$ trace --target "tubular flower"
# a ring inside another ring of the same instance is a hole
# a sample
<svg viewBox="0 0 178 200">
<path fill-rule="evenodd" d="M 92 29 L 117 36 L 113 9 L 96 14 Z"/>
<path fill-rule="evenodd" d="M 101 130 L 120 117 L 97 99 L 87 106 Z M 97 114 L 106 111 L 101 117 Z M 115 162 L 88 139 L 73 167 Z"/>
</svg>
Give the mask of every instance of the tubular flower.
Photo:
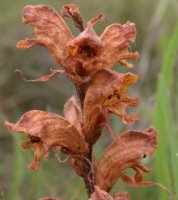
<svg viewBox="0 0 178 200">
<path fill-rule="evenodd" d="M 128 48 L 130 43 L 135 41 L 136 33 L 135 24 L 130 22 L 123 25 L 117 24 L 113 24 L 107 27 L 101 35 L 102 36 L 97 36 L 97 35 L 93 28 L 92 20 L 87 23 L 85 30 L 78 35 L 78 36 L 68 43 L 71 55 L 72 55 L 74 60 L 82 64 L 83 70 L 91 72 L 103 68 L 112 68 L 114 64 L 118 63 L 123 66 L 128 67 L 132 67 L 134 66 L 126 61 L 129 59 L 137 59 L 139 55 L 137 52 L 133 53 L 128 52 Z M 93 20 L 96 23 L 99 19 Z"/>
<path fill-rule="evenodd" d="M 39 200 L 58 200 L 54 197 L 46 197 L 38 199 Z"/>
<path fill-rule="evenodd" d="M 34 160 L 29 166 L 30 169 L 38 170 L 40 166 L 40 159 L 43 155 L 45 159 L 48 159 L 48 156 L 50 148 L 55 148 L 60 147 L 66 153 L 72 156 L 72 155 L 85 156 L 88 152 L 88 146 L 84 139 L 82 135 L 73 124 L 71 124 L 68 120 L 64 118 L 59 115 L 53 113 L 36 110 L 32 110 L 25 113 L 19 120 L 16 124 L 5 122 L 6 127 L 13 131 L 21 133 L 27 136 L 29 139 L 25 141 L 21 144 L 23 148 L 27 149 L 28 147 L 34 151 Z"/>
<path fill-rule="evenodd" d="M 98 71 L 92 76 L 87 88 L 85 97 L 84 102 L 84 132 L 87 139 L 93 143 L 98 139 L 100 135 L 102 130 L 100 124 L 104 122 L 108 118 L 108 114 L 111 113 L 115 114 L 121 117 L 123 123 L 127 124 L 139 119 L 137 115 L 132 115 L 130 116 L 126 114 L 126 107 L 130 106 L 134 107 L 138 105 L 138 98 L 132 98 L 127 96 L 128 90 L 128 86 L 136 82 L 138 78 L 137 75 L 130 73 L 122 74 L 109 70 L 103 69 Z M 95 130 L 98 125 L 98 132 Z"/>
<path fill-rule="evenodd" d="M 105 191 L 101 189 L 97 186 L 95 186 L 95 192 L 92 194 L 90 199 L 88 200 L 130 200 L 130 199 L 127 193 L 125 192 L 113 194 L 115 195 L 113 197 Z"/>
<path fill-rule="evenodd" d="M 101 15 L 93 19 L 88 22 L 85 28 L 80 28 L 81 32 L 75 39 L 64 21 L 60 15 L 50 6 L 39 5 L 37 6 L 26 6 L 23 10 L 23 22 L 30 25 L 34 27 L 34 38 L 29 39 L 21 40 L 17 43 L 17 47 L 21 49 L 27 49 L 38 44 L 47 47 L 50 53 L 58 65 L 64 69 L 67 73 L 72 74 L 77 74 L 81 76 L 86 75 L 90 72 L 103 68 L 112 68 L 115 63 L 118 63 L 122 65 L 128 67 L 133 66 L 126 61 L 129 59 L 134 59 L 138 58 L 138 52 L 130 53 L 128 49 L 130 43 L 135 42 L 136 33 L 135 24 L 130 22 L 123 25 L 119 24 L 113 24 L 107 27 L 104 31 L 99 37 L 93 29 L 93 25 L 103 17 Z M 73 15 L 77 12 L 78 19 L 80 19 L 79 22 L 83 20 L 79 12 L 73 4 L 64 7 L 68 10 L 65 13 Z"/>
<path fill-rule="evenodd" d="M 155 151 L 157 147 L 157 130 L 151 127 L 143 131 L 133 130 L 127 131 L 121 134 L 120 138 L 123 143 L 124 144 L 120 144 L 116 139 L 112 144 L 108 146 L 103 155 L 100 159 L 96 171 L 96 185 L 105 191 L 109 191 L 120 177 L 126 182 L 136 186 L 137 185 L 141 186 L 155 184 L 150 182 L 142 182 L 142 171 L 148 173 L 150 170 L 145 167 L 140 163 L 142 159 L 147 156 L 151 156 Z M 123 173 L 127 168 L 131 168 L 136 171 L 135 180 L 133 180 L 128 176 Z"/>
</svg>

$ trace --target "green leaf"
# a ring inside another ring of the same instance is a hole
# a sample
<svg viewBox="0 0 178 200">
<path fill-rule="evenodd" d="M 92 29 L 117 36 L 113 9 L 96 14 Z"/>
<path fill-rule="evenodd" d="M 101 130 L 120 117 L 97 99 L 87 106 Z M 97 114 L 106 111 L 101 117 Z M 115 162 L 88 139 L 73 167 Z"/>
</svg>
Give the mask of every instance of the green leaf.
<svg viewBox="0 0 178 200">
<path fill-rule="evenodd" d="M 160 73 L 159 78 L 156 97 L 156 108 L 154 116 L 154 122 L 159 131 L 159 145 L 156 156 L 157 179 L 160 183 L 165 185 L 172 191 L 178 194 L 178 172 L 177 168 L 178 164 L 178 157 L 175 156 L 178 151 L 177 137 L 175 129 L 175 125 L 173 115 L 173 109 L 171 99 L 171 94 L 172 84 L 176 84 L 173 81 L 173 76 L 174 64 L 176 59 L 176 55 L 178 50 L 178 23 L 173 34 L 170 38 L 168 47 L 166 50 L 162 68 Z M 167 200 L 168 198 L 164 191 L 160 191 L 160 200 Z"/>
</svg>

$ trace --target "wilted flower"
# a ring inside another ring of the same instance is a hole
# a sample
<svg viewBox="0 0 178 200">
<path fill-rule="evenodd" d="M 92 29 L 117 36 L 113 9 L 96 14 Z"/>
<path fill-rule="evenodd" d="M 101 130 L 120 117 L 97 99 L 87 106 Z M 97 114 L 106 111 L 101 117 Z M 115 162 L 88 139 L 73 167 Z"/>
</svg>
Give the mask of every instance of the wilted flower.
<svg viewBox="0 0 178 200">
<path fill-rule="evenodd" d="M 98 17 L 89 21 L 84 29 L 75 39 L 66 24 L 62 18 L 53 8 L 49 6 L 40 5 L 38 6 L 26 6 L 23 10 L 23 22 L 30 25 L 34 26 L 34 38 L 29 39 L 21 40 L 17 43 L 17 47 L 23 49 L 27 49 L 38 44 L 47 47 L 52 56 L 60 67 L 62 67 L 67 73 L 72 74 L 83 76 L 87 75 L 89 72 L 97 70 L 103 68 L 112 68 L 115 63 L 118 63 L 124 66 L 129 67 L 133 66 L 126 61 L 129 59 L 134 59 L 138 58 L 138 53 L 130 53 L 128 49 L 130 43 L 135 41 L 136 33 L 135 24 L 130 22 L 123 25 L 115 24 L 108 26 L 100 36 L 97 35 L 93 28 L 94 24 L 102 18 Z M 70 12 L 74 11 L 75 14 L 77 8 L 73 5 L 69 5 L 68 8 L 70 8 Z M 76 15 L 80 15 L 79 10 Z M 69 12 L 69 9 L 66 11 Z"/>
<path fill-rule="evenodd" d="M 127 131 L 121 134 L 120 139 L 123 144 L 122 144 L 116 140 L 110 145 L 106 149 L 103 155 L 100 159 L 96 171 L 96 184 L 102 189 L 106 191 L 110 190 L 119 178 L 121 178 L 128 183 L 138 185 L 144 185 L 144 182 L 142 182 L 142 172 L 149 172 L 150 170 L 145 167 L 141 164 L 141 161 L 144 157 L 152 155 L 155 151 L 157 147 L 157 130 L 151 127 L 143 131 L 133 130 Z M 135 180 L 132 180 L 129 176 L 125 175 L 124 169 L 131 168 L 136 171 Z"/>
<path fill-rule="evenodd" d="M 95 186 L 95 192 L 92 194 L 90 199 L 88 200 L 130 200 L 130 199 L 127 193 L 125 192 L 113 194 L 115 195 L 113 197 L 105 191 L 101 189 L 97 186 Z"/>
<path fill-rule="evenodd" d="M 121 117 L 124 124 L 130 123 L 138 119 L 138 115 L 132 115 L 130 116 L 126 114 L 126 107 L 130 106 L 134 107 L 138 105 L 138 98 L 132 98 L 127 96 L 128 90 L 128 86 L 136 82 L 138 78 L 138 76 L 134 74 L 130 73 L 122 74 L 109 70 L 104 69 L 98 71 L 92 76 L 87 88 L 85 97 L 84 102 L 84 125 L 85 123 L 84 129 L 84 133 L 88 141 L 94 144 L 101 134 L 102 130 L 100 125 L 107 119 L 109 114 L 115 114 Z M 99 131 L 96 131 L 96 127 L 97 129 Z"/>
<path fill-rule="evenodd" d="M 69 102 L 74 99 L 70 99 L 65 106 L 65 119 L 59 115 L 53 113 L 37 110 L 32 110 L 24 114 L 19 120 L 16 124 L 8 123 L 10 122 L 5 122 L 6 127 L 13 131 L 21 133 L 27 136 L 29 139 L 25 141 L 21 144 L 24 149 L 29 148 L 34 150 L 34 160 L 29 166 L 30 169 L 38 170 L 40 166 L 40 159 L 42 155 L 46 159 L 48 159 L 49 149 L 51 148 L 62 147 L 63 152 L 67 153 L 71 155 L 80 155 L 85 156 L 88 152 L 88 146 L 84 139 L 84 138 L 79 129 L 77 131 L 78 123 L 74 124 L 74 122 L 79 113 L 74 113 L 73 111 L 75 108 Z M 70 117 L 66 110 L 67 108 L 72 111 Z M 73 120 L 72 118 L 73 115 Z"/>
<path fill-rule="evenodd" d="M 46 197 L 38 199 L 39 200 L 58 200 L 54 197 Z"/>
</svg>

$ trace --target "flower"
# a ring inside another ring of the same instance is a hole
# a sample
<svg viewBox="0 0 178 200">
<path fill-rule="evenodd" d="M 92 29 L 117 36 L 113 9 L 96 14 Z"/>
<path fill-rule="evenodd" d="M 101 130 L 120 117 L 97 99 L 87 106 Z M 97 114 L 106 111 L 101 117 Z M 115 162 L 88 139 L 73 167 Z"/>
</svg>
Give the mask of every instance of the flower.
<svg viewBox="0 0 178 200">
<path fill-rule="evenodd" d="M 115 141 L 107 147 L 104 153 L 100 159 L 96 171 L 96 185 L 102 189 L 108 192 L 113 186 L 120 177 L 127 183 L 137 186 L 156 185 L 158 183 L 148 182 L 142 182 L 142 171 L 147 173 L 151 171 L 141 164 L 141 160 L 147 156 L 151 156 L 155 151 L 157 147 L 157 130 L 153 126 L 143 131 L 133 130 L 127 131 L 121 134 L 119 139 Z M 124 170 L 128 168 L 132 168 L 136 173 L 134 180 L 125 174 Z"/>
<path fill-rule="evenodd" d="M 58 200 L 54 197 L 46 197 L 38 199 L 39 200 Z"/>
<path fill-rule="evenodd" d="M 42 111 L 38 110 L 32 110 L 23 114 L 19 120 L 14 124 L 6 121 L 5 126 L 9 129 L 13 131 L 21 133 L 27 136 L 29 139 L 21 143 L 22 147 L 26 149 L 29 148 L 34 151 L 34 160 L 29 166 L 30 169 L 38 170 L 40 166 L 40 159 L 43 155 L 47 161 L 49 154 L 49 150 L 54 148 L 61 147 L 62 151 L 70 155 L 85 156 L 88 152 L 88 146 L 84 139 L 83 135 L 81 133 L 79 127 L 78 129 L 78 124 L 75 119 L 79 120 L 78 117 L 78 111 L 76 112 L 72 111 L 76 109 L 75 104 L 74 97 L 66 103 L 64 111 L 65 119 L 59 115 L 49 112 Z M 70 107 L 71 113 L 71 117 L 66 110 Z M 73 124 L 74 121 L 76 124 Z"/>
<path fill-rule="evenodd" d="M 132 67 L 134 66 L 126 61 L 129 59 L 136 59 L 140 56 L 137 52 L 133 53 L 128 52 L 128 48 L 130 43 L 135 41 L 136 31 L 134 23 L 128 22 L 124 25 L 118 24 L 113 24 L 107 27 L 104 31 L 100 36 L 97 35 L 93 28 L 92 20 L 88 22 L 86 27 L 84 31 L 80 33 L 77 37 L 70 41 L 68 44 L 70 50 L 70 54 L 72 55 L 74 60 L 80 63 L 81 67 L 84 71 L 89 72 L 104 68 L 112 68 L 114 64 L 118 63 L 123 66 L 128 67 Z"/>
<path fill-rule="evenodd" d="M 66 24 L 62 18 L 52 7 L 42 5 L 34 6 L 28 5 L 23 10 L 23 22 L 30 25 L 34 27 L 34 37 L 30 39 L 21 40 L 17 43 L 17 47 L 21 49 L 27 49 L 38 44 L 47 47 L 52 56 L 58 65 L 64 69 L 68 73 L 73 75 L 74 74 L 81 76 L 85 76 L 92 72 L 102 68 L 112 68 L 114 64 L 118 63 L 121 65 L 128 67 L 132 67 L 133 65 L 128 63 L 127 60 L 132 59 L 138 58 L 139 54 L 136 52 L 130 53 L 128 49 L 130 44 L 135 41 L 136 33 L 135 24 L 130 22 L 123 25 L 119 24 L 113 24 L 107 27 L 102 34 L 98 36 L 92 26 L 98 21 L 102 19 L 102 14 L 91 20 L 87 23 L 86 27 L 80 26 L 80 30 L 82 31 L 78 36 L 74 37 L 70 31 Z M 74 16 L 76 12 L 77 19 L 79 20 L 78 25 L 82 20 L 80 13 L 73 4 L 65 5 L 69 16 L 69 14 Z M 75 24 L 78 23 L 74 20 Z"/>
<path fill-rule="evenodd" d="M 127 193 L 125 192 L 123 192 L 119 193 L 121 192 L 114 194 L 114 196 L 113 197 L 105 191 L 101 189 L 97 186 L 95 186 L 95 192 L 92 194 L 90 199 L 88 200 L 128 200 L 130 199 Z"/>
<path fill-rule="evenodd" d="M 132 116 L 126 114 L 126 107 L 130 106 L 134 107 L 138 105 L 138 98 L 132 98 L 127 96 L 128 88 L 129 85 L 135 83 L 139 77 L 137 75 L 130 73 L 123 74 L 112 71 L 109 69 L 101 69 L 94 73 L 91 77 L 90 83 L 88 81 L 88 86 L 86 90 L 86 95 L 85 95 L 83 112 L 84 118 L 84 133 L 88 141 L 94 144 L 100 136 L 102 131 L 101 124 L 106 121 L 109 113 L 115 114 L 122 118 L 122 123 L 127 124 L 139 119 L 137 115 L 130 115 Z"/>
</svg>

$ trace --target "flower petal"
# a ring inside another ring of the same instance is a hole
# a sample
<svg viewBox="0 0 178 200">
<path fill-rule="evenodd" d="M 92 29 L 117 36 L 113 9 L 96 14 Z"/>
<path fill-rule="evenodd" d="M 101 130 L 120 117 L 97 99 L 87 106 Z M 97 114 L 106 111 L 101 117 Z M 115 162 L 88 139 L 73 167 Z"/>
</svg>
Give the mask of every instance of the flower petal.
<svg viewBox="0 0 178 200">
<path fill-rule="evenodd" d="M 100 37 L 104 45 L 103 49 L 102 47 L 101 57 L 105 59 L 102 60 L 105 61 L 105 66 L 102 67 L 107 67 L 111 68 L 115 63 L 118 63 L 124 66 L 128 67 L 132 67 L 133 65 L 128 63 L 127 60 L 130 59 L 137 59 L 139 56 L 138 52 L 130 53 L 128 49 L 129 48 L 129 44 L 135 42 L 136 36 L 136 31 L 135 24 L 131 22 L 128 22 L 122 25 L 120 24 L 113 24 L 107 27 L 101 35 Z"/>
<path fill-rule="evenodd" d="M 121 192 L 114 194 L 114 200 L 130 200 L 129 196 L 127 192 Z"/>
<path fill-rule="evenodd" d="M 83 31 L 84 30 L 83 19 L 78 8 L 77 8 L 75 4 L 67 4 L 65 5 L 64 5 L 61 11 L 61 15 L 64 17 L 67 17 L 72 19 L 76 27 L 81 31 Z"/>
<path fill-rule="evenodd" d="M 23 49 L 27 49 L 33 46 L 38 44 L 43 45 L 47 47 L 52 56 L 58 64 L 65 68 L 66 66 L 67 68 L 66 63 L 64 65 L 64 57 L 66 57 L 68 53 L 68 51 L 66 47 L 67 42 L 69 42 L 73 37 L 70 31 L 62 18 L 52 7 L 48 6 L 41 5 L 37 6 L 32 6 L 30 5 L 23 8 L 23 22 L 26 24 L 32 25 L 34 28 L 34 33 L 35 37 L 31 39 L 20 40 L 17 44 L 17 47 Z"/>
<path fill-rule="evenodd" d="M 57 198 L 53 197 L 46 197 L 38 199 L 39 200 L 57 200 Z"/>
<path fill-rule="evenodd" d="M 82 115 L 80 107 L 77 105 L 77 101 L 75 97 L 73 96 L 65 103 L 64 108 L 64 118 L 67 120 L 81 133 L 81 127 L 82 119 Z"/>
<path fill-rule="evenodd" d="M 106 192 L 107 191 L 102 190 L 97 186 L 95 186 L 95 192 L 90 196 L 92 197 L 88 200 L 112 200 L 114 199 L 110 196 L 111 195 Z"/>
<path fill-rule="evenodd" d="M 102 48 L 102 42 L 100 38 L 97 35 L 94 29 L 93 30 L 93 26 L 89 21 L 84 31 L 82 32 L 76 37 L 68 43 L 68 46 L 70 50 L 71 55 L 73 56 L 75 60 L 82 61 L 85 63 L 85 60 L 88 61 L 85 59 L 89 58 L 91 59 L 92 57 L 97 55 L 98 50 Z"/>
<path fill-rule="evenodd" d="M 92 194 L 90 199 L 88 200 L 128 200 L 130 199 L 127 193 L 125 192 L 123 192 L 119 193 L 121 192 L 114 194 L 114 196 L 113 197 L 105 191 L 101 189 L 96 185 L 95 188 L 95 192 Z"/>
<path fill-rule="evenodd" d="M 125 110 L 129 106 L 136 106 L 138 103 L 138 99 L 134 98 L 127 97 L 128 86 L 136 82 L 138 78 L 137 76 L 131 73 L 122 74 L 111 71 L 112 70 L 103 69 L 97 71 L 92 77 L 90 82 L 87 84 L 89 85 L 86 92 L 84 103 L 84 125 L 85 123 L 84 131 L 86 136 L 89 141 L 95 142 L 101 134 L 101 130 L 100 123 L 103 123 L 107 116 L 104 116 L 104 114 L 114 113 L 122 118 L 123 123 L 127 124 L 132 122 L 138 119 L 138 116 L 131 116 L 127 115 Z M 98 125 L 98 133 L 96 133 L 97 127 Z"/>
<path fill-rule="evenodd" d="M 111 189 L 118 179 L 118 178 L 122 176 L 124 170 L 128 168 L 133 168 L 135 171 L 140 173 L 141 171 L 148 172 L 150 171 L 139 163 L 144 157 L 148 155 L 152 155 L 155 151 L 157 147 L 157 132 L 155 128 L 151 127 L 143 131 L 133 130 L 127 131 L 121 134 L 120 139 L 121 140 L 115 140 L 112 144 L 108 146 L 100 160 L 97 166 L 96 175 L 96 185 L 97 185 L 102 189 L 106 191 L 108 191 Z"/>
<path fill-rule="evenodd" d="M 134 42 L 136 37 L 136 29 L 134 23 L 128 22 L 122 25 L 118 24 L 113 24 L 107 27 L 101 35 L 100 37 L 98 36 L 93 28 L 95 21 L 100 21 L 103 17 L 103 15 L 99 15 L 97 18 L 88 22 L 86 28 L 75 38 L 68 43 L 69 50 L 71 55 L 75 61 L 76 65 L 76 70 L 78 74 L 82 73 L 79 71 L 85 71 L 86 75 L 89 72 L 98 70 L 104 68 L 112 68 L 114 64 L 118 63 L 124 66 L 129 67 L 133 67 L 133 64 L 128 63 L 127 60 L 137 59 L 140 55 L 136 52 L 132 53 L 128 50 L 130 43 Z M 76 63 L 82 63 L 79 65 Z"/>
<path fill-rule="evenodd" d="M 34 150 L 35 160 L 32 164 L 31 168 L 39 168 L 37 167 L 32 167 L 35 165 L 39 166 L 39 161 L 41 156 L 44 155 L 47 160 L 49 149 L 59 146 L 63 148 L 67 153 L 78 155 L 85 155 L 88 151 L 88 147 L 82 135 L 78 132 L 76 128 L 70 124 L 67 120 L 58 115 L 53 113 L 36 110 L 31 110 L 23 115 L 16 124 L 8 123 L 10 122 L 5 122 L 6 127 L 13 131 L 22 133 L 28 136 L 30 140 L 23 142 L 22 145 L 25 148 L 31 148 Z"/>
</svg>

